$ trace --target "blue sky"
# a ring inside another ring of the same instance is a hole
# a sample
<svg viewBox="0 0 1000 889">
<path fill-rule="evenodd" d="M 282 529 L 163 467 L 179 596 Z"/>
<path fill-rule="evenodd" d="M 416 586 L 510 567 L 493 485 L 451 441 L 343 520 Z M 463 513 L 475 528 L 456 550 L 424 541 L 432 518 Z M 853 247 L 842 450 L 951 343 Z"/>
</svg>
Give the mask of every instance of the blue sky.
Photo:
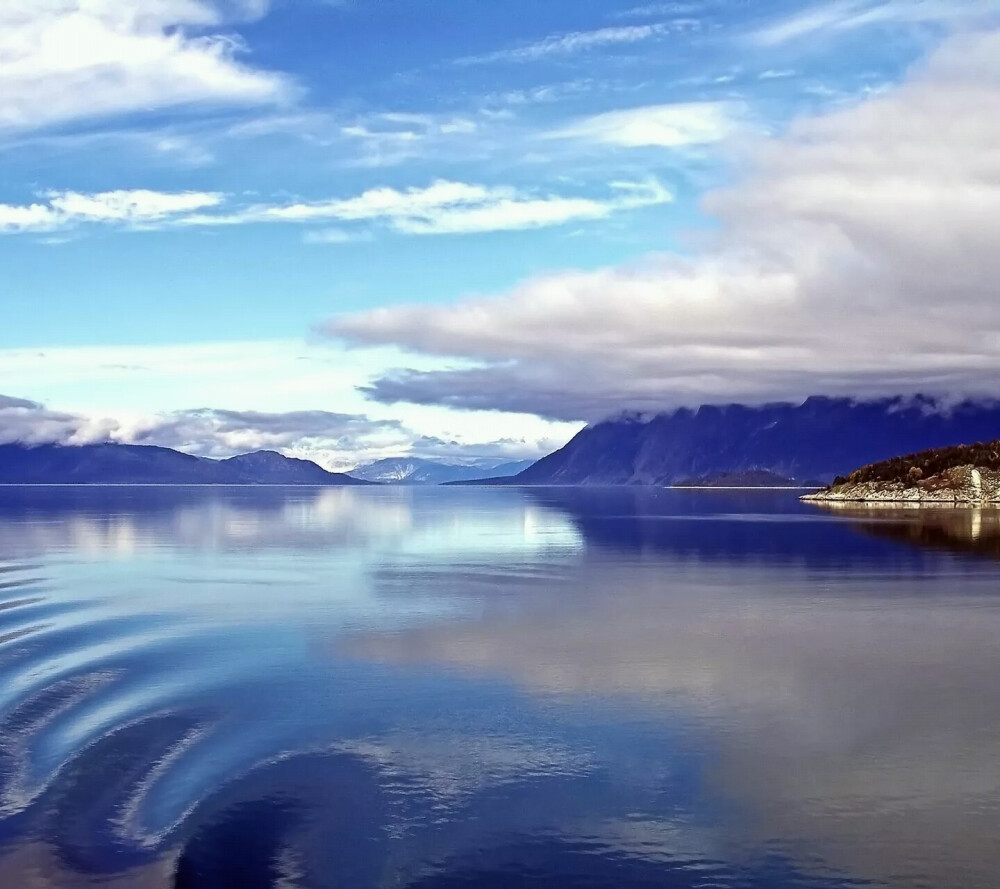
<svg viewBox="0 0 1000 889">
<path fill-rule="evenodd" d="M 901 0 L 601 2 L 594 0 L 150 0 L 137 12 L 129 0 L 0 0 L 0 394 L 0 435 L 30 439 L 155 441 L 210 455 L 268 445 L 341 467 L 395 453 L 498 459 L 538 455 L 565 441 L 582 423 L 621 408 L 654 409 L 692 401 L 969 386 L 994 359 L 992 339 L 947 364 L 914 333 L 891 361 L 872 361 L 872 345 L 843 372 L 831 345 L 815 342 L 810 324 L 776 335 L 789 316 L 852 316 L 858 287 L 834 294 L 817 279 L 863 267 L 828 232 L 853 240 L 863 230 L 875 304 L 889 319 L 898 311 L 901 283 L 878 288 L 928 253 L 910 224 L 936 202 L 912 203 L 927 181 L 941 185 L 941 169 L 980 171 L 951 187 L 991 201 L 994 170 L 978 166 L 997 146 L 993 131 L 957 140 L 997 97 L 991 47 L 1000 12 L 993 0 Z M 884 158 L 908 138 L 942 141 L 942 152 L 880 167 L 858 167 L 869 153 Z M 902 176 L 910 197 L 869 205 L 844 197 L 861 182 L 869 195 Z M 982 309 L 978 279 L 947 297 Z M 947 96 L 983 93 L 964 118 Z M 814 177 L 824 165 L 840 172 L 839 191 Z M 987 205 L 958 207 L 957 232 Z M 761 241 L 761 231 L 783 232 L 780 248 Z M 880 225 L 895 233 L 871 256 Z M 777 256 L 795 238 L 795 259 Z M 985 278 L 990 257 L 972 257 Z"/>
</svg>

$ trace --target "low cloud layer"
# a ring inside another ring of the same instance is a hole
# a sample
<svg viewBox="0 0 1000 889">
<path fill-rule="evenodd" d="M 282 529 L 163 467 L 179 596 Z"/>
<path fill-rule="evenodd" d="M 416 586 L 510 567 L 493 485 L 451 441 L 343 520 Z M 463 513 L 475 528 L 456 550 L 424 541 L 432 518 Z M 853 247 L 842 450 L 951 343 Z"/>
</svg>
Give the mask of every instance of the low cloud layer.
<svg viewBox="0 0 1000 889">
<path fill-rule="evenodd" d="M 690 256 L 657 256 L 628 268 L 556 274 L 528 281 L 509 293 L 442 306 L 399 306 L 336 318 L 324 328 L 331 336 L 362 344 L 394 344 L 426 354 L 473 359 L 479 367 L 450 371 L 400 370 L 373 381 L 368 391 L 375 400 L 526 411 L 556 419 L 591 419 L 626 408 L 655 409 L 696 402 L 798 398 L 815 393 L 865 395 L 926 391 L 935 394 L 994 394 L 1000 379 L 1000 250 L 1000 31 L 953 36 L 899 86 L 852 107 L 795 121 L 782 136 L 755 143 L 733 187 L 709 195 L 705 209 L 721 223 L 711 242 Z"/>
<path fill-rule="evenodd" d="M 0 443 L 83 445 L 104 442 L 162 446 L 205 457 L 223 458 L 259 450 L 275 450 L 288 455 L 314 460 L 331 469 L 345 469 L 385 457 L 407 455 L 453 462 L 494 465 L 502 461 L 538 458 L 563 442 L 502 439 L 492 442 L 470 443 L 416 434 L 397 421 L 373 419 L 364 415 L 315 410 L 272 412 L 207 409 L 180 410 L 140 419 L 101 418 L 73 412 L 53 410 L 33 400 L 0 395 Z"/>
<path fill-rule="evenodd" d="M 339 413 L 319 410 L 276 413 L 214 409 L 199 409 L 175 411 L 141 419 L 97 419 L 86 414 L 53 410 L 36 401 L 0 395 L 0 444 L 17 442 L 32 445 L 50 443 L 78 445 L 101 442 L 131 443 L 164 446 L 203 456 L 222 458 L 261 449 L 285 451 L 313 451 L 340 456 L 342 462 L 350 462 L 357 456 L 389 446 L 401 449 L 412 437 L 399 422 L 385 420 L 373 420 L 363 415 Z"/>
<path fill-rule="evenodd" d="M 391 421 L 376 421 L 362 415 L 346 414 L 318 410 L 275 413 L 213 409 L 199 409 L 166 414 L 151 424 L 132 430 L 123 430 L 123 437 L 137 444 L 156 444 L 210 457 L 226 457 L 262 449 L 284 451 L 313 449 L 353 454 L 375 445 L 382 438 L 398 439 L 403 432 L 401 424 Z"/>
<path fill-rule="evenodd" d="M 69 412 L 53 410 L 36 401 L 8 396 L 0 395 L 0 444 L 18 442 L 31 445 L 53 442 L 69 444 L 80 444 L 109 439 L 119 425 L 114 420 L 93 418 Z"/>
</svg>

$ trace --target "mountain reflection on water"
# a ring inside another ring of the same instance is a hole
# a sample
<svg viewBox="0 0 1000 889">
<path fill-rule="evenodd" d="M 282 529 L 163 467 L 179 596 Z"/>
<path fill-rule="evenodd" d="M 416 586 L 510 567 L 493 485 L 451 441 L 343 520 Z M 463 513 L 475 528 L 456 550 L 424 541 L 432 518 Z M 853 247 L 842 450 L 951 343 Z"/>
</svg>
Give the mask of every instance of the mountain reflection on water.
<svg viewBox="0 0 1000 889">
<path fill-rule="evenodd" d="M 890 506 L 883 504 L 843 504 L 830 502 L 821 507 L 851 521 L 855 527 L 873 536 L 893 539 L 919 546 L 958 551 L 1000 560 L 1000 509 L 926 505 Z"/>
<path fill-rule="evenodd" d="M 831 513 L 800 505 L 791 494 L 571 489 L 329 489 L 12 488 L 0 490 L 0 886 L 219 889 L 269 887 L 678 887 L 994 887 L 1000 884 L 1000 565 L 964 550 L 996 537 L 997 514 Z"/>
</svg>

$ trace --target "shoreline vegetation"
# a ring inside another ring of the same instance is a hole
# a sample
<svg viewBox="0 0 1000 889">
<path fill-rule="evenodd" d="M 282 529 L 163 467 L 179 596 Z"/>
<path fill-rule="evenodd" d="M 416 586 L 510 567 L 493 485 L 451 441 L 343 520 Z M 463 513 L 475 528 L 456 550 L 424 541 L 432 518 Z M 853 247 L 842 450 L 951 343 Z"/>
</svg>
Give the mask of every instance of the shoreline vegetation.
<svg viewBox="0 0 1000 889">
<path fill-rule="evenodd" d="M 901 504 L 959 506 L 1000 505 L 1000 440 L 928 450 L 864 466 L 844 477 L 839 477 L 828 487 L 802 497 L 803 501 L 830 504 L 856 503 L 897 505 Z"/>
</svg>

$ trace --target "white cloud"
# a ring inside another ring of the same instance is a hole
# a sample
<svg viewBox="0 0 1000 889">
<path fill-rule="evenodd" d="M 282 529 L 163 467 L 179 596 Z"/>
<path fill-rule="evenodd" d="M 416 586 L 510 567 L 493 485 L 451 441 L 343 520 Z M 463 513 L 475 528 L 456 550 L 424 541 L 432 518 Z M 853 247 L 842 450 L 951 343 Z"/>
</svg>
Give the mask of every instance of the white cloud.
<svg viewBox="0 0 1000 889">
<path fill-rule="evenodd" d="M 605 46 L 634 44 L 666 35 L 672 30 L 666 23 L 643 25 L 610 27 L 589 31 L 581 31 L 549 36 L 540 41 L 522 46 L 481 55 L 464 57 L 455 61 L 460 65 L 474 65 L 498 62 L 530 62 L 552 56 L 569 55 Z"/>
<path fill-rule="evenodd" d="M 37 202 L 26 205 L 0 204 L 0 233 L 49 232 L 81 224 L 115 224 L 135 228 L 155 228 L 173 226 L 208 227 L 259 223 L 300 224 L 335 221 L 346 223 L 379 223 L 403 234 L 422 235 L 518 230 L 559 225 L 570 222 L 602 219 L 619 212 L 671 202 L 671 192 L 657 181 L 609 183 L 603 196 L 597 198 L 527 193 L 508 186 L 491 186 L 439 180 L 423 188 L 398 189 L 387 187 L 374 188 L 350 198 L 276 205 L 261 204 L 220 212 L 204 212 L 220 208 L 228 198 L 221 193 L 203 192 L 164 193 L 147 190 L 126 190 L 89 194 L 74 192 L 51 192 Z M 312 243 L 334 243 L 370 239 L 373 233 L 367 229 L 334 228 L 308 233 L 306 240 Z"/>
<path fill-rule="evenodd" d="M 383 112 L 365 116 L 339 128 L 339 134 L 363 152 L 356 162 L 362 166 L 375 167 L 396 164 L 433 152 L 437 156 L 453 145 L 455 151 L 468 155 L 468 138 L 479 130 L 480 124 L 473 118 L 456 115 L 402 112 Z"/>
<path fill-rule="evenodd" d="M 615 18 L 639 18 L 666 15 L 686 15 L 703 12 L 714 4 L 703 0 L 696 2 L 656 2 L 623 10 L 615 14 Z"/>
<path fill-rule="evenodd" d="M 225 24 L 223 7 L 229 16 L 256 17 L 267 9 L 264 0 L 236 0 L 222 6 L 209 0 L 4 0 L 0 5 L 0 129 L 27 129 L 65 121 L 200 103 L 255 104 L 279 101 L 290 95 L 290 82 L 281 75 L 252 68 L 237 59 L 242 48 L 238 40 L 220 30 Z"/>
<path fill-rule="evenodd" d="M 630 147 L 646 147 L 650 146 L 672 148 L 721 141 L 735 132 L 745 111 L 740 104 L 729 102 L 694 102 L 648 106 L 610 112 L 584 118 L 548 134 L 550 138 L 576 139 L 600 144 Z"/>
<path fill-rule="evenodd" d="M 617 212 L 670 202 L 673 195 L 657 181 L 611 183 L 609 195 L 599 198 L 528 194 L 508 186 L 488 186 L 443 180 L 439 180 L 426 187 L 401 190 L 389 187 L 374 188 L 350 198 L 276 206 L 266 205 L 251 207 L 227 216 L 204 214 L 181 219 L 182 224 L 205 225 L 260 223 L 304 223 L 328 220 L 383 223 L 399 233 L 417 235 L 467 233 L 526 229 L 557 225 L 573 221 L 601 219 Z"/>
<path fill-rule="evenodd" d="M 206 192 L 189 192 L 169 193 L 146 190 L 118 190 L 109 192 L 86 194 L 70 191 L 48 193 L 44 200 L 28 205 L 0 204 L 0 233 L 11 232 L 51 231 L 82 223 L 112 223 L 134 225 L 157 223 L 169 218 L 220 205 L 223 195 Z"/>
<path fill-rule="evenodd" d="M 328 245 L 363 242 L 374 240 L 371 232 L 366 230 L 354 231 L 338 228 L 328 228 L 308 232 L 303 236 L 304 243 L 316 245 Z"/>
<path fill-rule="evenodd" d="M 996 19 L 1000 11 L 1000 5 L 994 0 L 833 0 L 772 23 L 757 31 L 753 36 L 754 41 L 765 46 L 773 46 L 819 34 L 829 35 L 875 25 L 942 24 L 952 27 L 963 26 Z"/>
<path fill-rule="evenodd" d="M 43 404 L 30 400 L 0 395 L 0 444 L 19 442 L 26 444 L 37 444 L 57 441 L 69 444 L 82 444 L 106 439 L 116 425 L 115 421 L 48 409 Z"/>
<path fill-rule="evenodd" d="M 368 451 L 400 446 L 411 439 L 399 422 L 388 420 L 371 420 L 367 416 L 319 410 L 272 412 L 213 409 L 195 409 L 166 413 L 116 430 L 115 440 L 141 444 L 155 444 L 209 457 L 226 457 L 258 450 L 294 451 L 300 454 L 318 451 L 339 456 L 341 462 Z"/>
<path fill-rule="evenodd" d="M 555 274 L 529 281 L 507 294 L 442 306 L 422 305 L 387 308 L 333 320 L 328 332 L 363 344 L 395 344 L 418 352 L 479 362 L 458 370 L 404 371 L 379 377 L 368 391 L 381 400 L 536 412 L 547 417 L 591 419 L 626 407 L 652 409 L 693 402 L 804 397 L 816 393 L 862 395 L 925 390 L 933 394 L 994 394 L 1000 381 L 1000 303 L 995 292 L 1000 269 L 1000 31 L 952 38 L 900 86 L 847 109 L 799 120 L 782 137 L 759 141 L 749 152 L 742 182 L 710 196 L 705 206 L 721 223 L 711 245 L 692 257 L 661 256 L 629 268 Z"/>
</svg>

